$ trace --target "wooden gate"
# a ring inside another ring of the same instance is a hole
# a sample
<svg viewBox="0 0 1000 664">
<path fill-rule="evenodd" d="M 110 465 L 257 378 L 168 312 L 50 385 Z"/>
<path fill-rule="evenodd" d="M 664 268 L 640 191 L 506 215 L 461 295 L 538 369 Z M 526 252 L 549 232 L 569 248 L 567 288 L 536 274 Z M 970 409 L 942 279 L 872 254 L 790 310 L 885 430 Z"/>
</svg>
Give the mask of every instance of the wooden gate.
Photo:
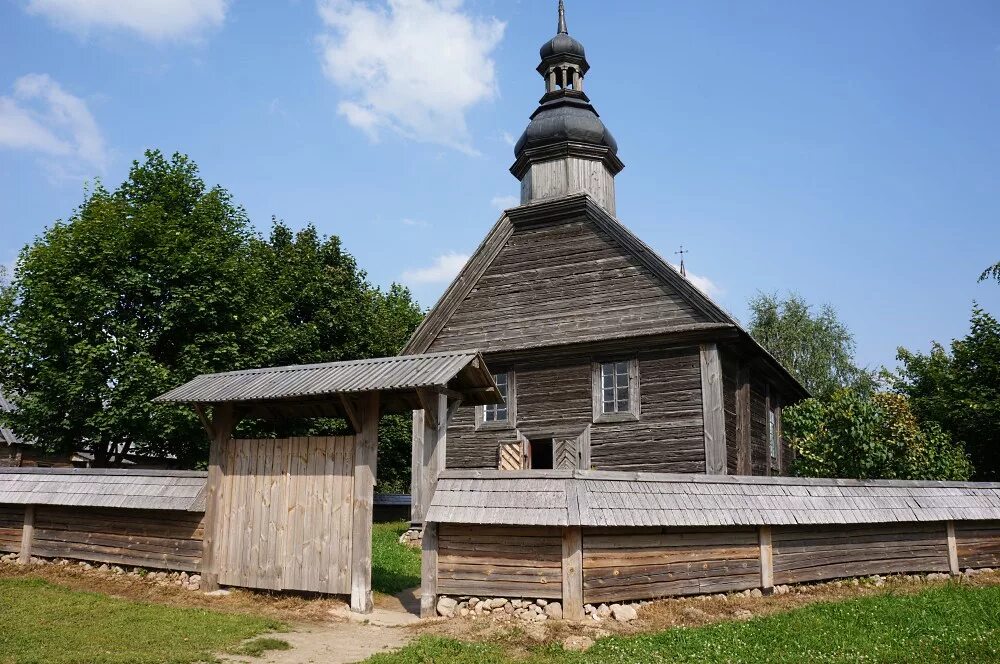
<svg viewBox="0 0 1000 664">
<path fill-rule="evenodd" d="M 228 440 L 221 453 L 222 478 L 219 493 L 217 560 L 220 584 L 274 590 L 296 590 L 340 594 L 351 594 L 352 546 L 352 510 L 354 487 L 355 436 L 337 437 L 247 440 Z"/>
</svg>

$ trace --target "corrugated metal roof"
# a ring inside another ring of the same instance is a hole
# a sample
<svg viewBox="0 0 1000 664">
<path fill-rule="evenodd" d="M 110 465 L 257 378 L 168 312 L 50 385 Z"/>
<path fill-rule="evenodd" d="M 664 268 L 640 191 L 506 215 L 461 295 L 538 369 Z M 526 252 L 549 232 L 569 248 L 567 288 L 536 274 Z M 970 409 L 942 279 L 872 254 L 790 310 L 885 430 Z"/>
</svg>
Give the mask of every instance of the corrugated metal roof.
<svg viewBox="0 0 1000 664">
<path fill-rule="evenodd" d="M 890 481 L 864 481 L 786 478 L 697 476 L 589 471 L 516 472 L 451 470 L 441 476 L 426 519 L 435 522 L 510 525 L 653 526 L 705 526 L 831 524 L 987 520 L 1000 520 L 1000 484 Z"/>
<path fill-rule="evenodd" d="M 476 369 L 478 387 L 484 391 L 497 389 L 478 351 L 455 351 L 451 352 L 331 363 L 270 368 L 203 375 L 155 399 L 156 402 L 203 403 L 251 402 L 379 391 L 409 390 L 418 388 L 445 387 L 461 372 L 471 365 Z"/>
<path fill-rule="evenodd" d="M 0 504 L 25 504 L 158 510 L 205 511 L 204 490 L 208 473 L 192 471 L 158 471 L 148 470 L 0 468 Z"/>
</svg>

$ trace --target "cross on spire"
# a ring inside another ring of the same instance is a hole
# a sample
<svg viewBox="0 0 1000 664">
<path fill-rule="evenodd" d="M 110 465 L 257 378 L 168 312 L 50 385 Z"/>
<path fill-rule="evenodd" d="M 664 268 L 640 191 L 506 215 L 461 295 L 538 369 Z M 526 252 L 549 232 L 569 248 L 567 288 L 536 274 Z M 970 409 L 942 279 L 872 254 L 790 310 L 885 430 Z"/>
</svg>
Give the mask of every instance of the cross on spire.
<svg viewBox="0 0 1000 664">
<path fill-rule="evenodd" d="M 684 259 L 685 254 L 689 253 L 689 251 L 684 249 L 682 244 L 679 251 L 674 253 L 681 256 L 679 269 L 681 276 L 686 277 L 686 269 Z"/>
<path fill-rule="evenodd" d="M 559 0 L 558 9 L 559 19 L 558 28 L 557 30 L 558 34 L 568 34 L 568 30 L 566 21 L 564 0 Z"/>
</svg>

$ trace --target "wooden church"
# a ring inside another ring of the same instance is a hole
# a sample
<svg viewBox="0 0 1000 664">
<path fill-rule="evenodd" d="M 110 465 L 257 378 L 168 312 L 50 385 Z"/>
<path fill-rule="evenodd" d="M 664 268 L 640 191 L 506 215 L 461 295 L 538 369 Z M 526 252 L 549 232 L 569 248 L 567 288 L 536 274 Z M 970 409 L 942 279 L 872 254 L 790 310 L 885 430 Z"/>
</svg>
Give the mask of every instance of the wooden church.
<svg viewBox="0 0 1000 664">
<path fill-rule="evenodd" d="M 538 70 L 546 91 L 516 147 L 511 172 L 521 183 L 521 206 L 506 211 L 411 339 L 404 354 L 475 348 L 483 352 L 507 403 L 458 411 L 447 433 L 447 467 L 469 469 L 578 469 L 780 476 L 788 469 L 791 454 L 781 438 L 781 408 L 807 396 L 803 387 L 728 314 L 623 225 L 615 216 L 615 178 L 624 168 L 617 145 L 583 89 L 589 66 L 583 45 L 568 34 L 564 8 L 560 2 L 558 34 L 541 48 Z M 423 435 L 418 421 L 414 437 Z M 416 507 L 414 522 L 423 516 Z"/>
</svg>

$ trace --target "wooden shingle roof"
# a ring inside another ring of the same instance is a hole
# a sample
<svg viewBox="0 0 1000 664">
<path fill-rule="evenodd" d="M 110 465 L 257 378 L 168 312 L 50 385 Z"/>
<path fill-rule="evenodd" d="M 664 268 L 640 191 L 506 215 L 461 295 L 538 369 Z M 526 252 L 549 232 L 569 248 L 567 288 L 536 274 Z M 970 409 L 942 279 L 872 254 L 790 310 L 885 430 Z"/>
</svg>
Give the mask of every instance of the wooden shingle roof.
<svg viewBox="0 0 1000 664">
<path fill-rule="evenodd" d="M 706 526 L 827 524 L 1000 520 L 1000 484 L 897 481 L 864 481 L 771 477 L 747 477 L 582 471 L 468 471 L 452 470 L 443 472 L 426 518 L 433 522 L 509 525 L 642 527 L 647 526 L 697 527 Z"/>
<path fill-rule="evenodd" d="M 20 504 L 160 510 L 201 511 L 205 509 L 204 490 L 208 473 L 193 471 L 120 470 L 110 469 L 0 468 L 0 504 Z"/>
</svg>

